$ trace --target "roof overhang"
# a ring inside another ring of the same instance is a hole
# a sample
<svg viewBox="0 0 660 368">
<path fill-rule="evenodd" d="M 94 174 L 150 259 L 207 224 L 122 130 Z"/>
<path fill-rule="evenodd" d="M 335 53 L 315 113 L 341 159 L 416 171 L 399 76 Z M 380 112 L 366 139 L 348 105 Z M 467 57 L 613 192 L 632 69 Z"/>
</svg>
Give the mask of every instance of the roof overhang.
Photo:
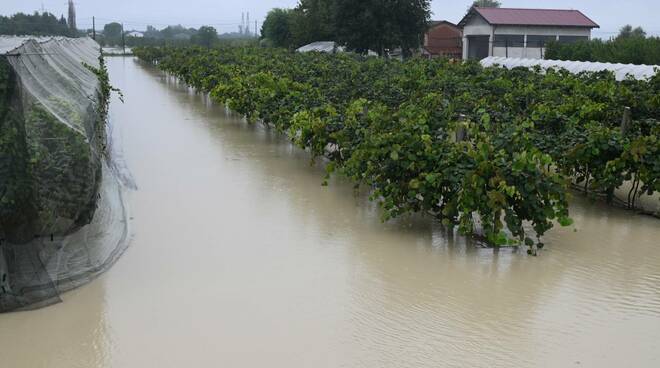
<svg viewBox="0 0 660 368">
<path fill-rule="evenodd" d="M 539 9 L 518 9 L 498 8 L 498 10 L 515 12 L 516 11 L 530 11 L 547 12 L 566 11 L 577 12 L 587 21 L 592 24 L 572 24 L 568 23 L 564 24 L 535 22 L 536 23 L 531 23 L 519 22 L 515 23 L 503 22 L 493 22 L 486 16 L 479 11 L 479 8 L 472 6 L 467 13 L 458 24 L 458 27 L 463 28 L 475 17 L 479 17 L 491 26 L 517 26 L 540 27 L 576 28 L 586 28 L 591 29 L 596 28 L 600 28 L 600 26 L 588 17 L 579 11 L 569 10 Z"/>
<path fill-rule="evenodd" d="M 463 28 L 470 20 L 476 16 L 481 17 L 475 10 L 475 6 L 472 6 L 468 11 L 464 17 L 457 24 L 458 28 Z M 488 21 L 484 19 L 486 22 Z"/>
</svg>

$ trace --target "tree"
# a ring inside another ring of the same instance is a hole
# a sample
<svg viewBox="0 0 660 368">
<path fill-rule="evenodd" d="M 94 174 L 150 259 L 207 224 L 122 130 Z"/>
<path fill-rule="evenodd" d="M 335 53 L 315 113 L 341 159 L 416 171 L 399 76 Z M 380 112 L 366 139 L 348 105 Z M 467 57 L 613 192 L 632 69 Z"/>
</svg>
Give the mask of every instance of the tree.
<svg viewBox="0 0 660 368">
<path fill-rule="evenodd" d="M 116 22 L 105 24 L 103 32 L 104 37 L 107 43 L 112 44 L 117 44 L 121 38 L 122 34 L 122 30 L 123 28 L 121 24 Z"/>
<path fill-rule="evenodd" d="M 290 16 L 289 24 L 292 40 L 292 45 L 296 47 L 317 41 L 331 41 L 335 40 L 334 12 L 334 0 L 301 0 Z"/>
<path fill-rule="evenodd" d="M 419 47 L 423 40 L 423 36 L 427 29 L 430 18 L 430 0 L 364 0 L 357 2 L 353 0 L 335 0 L 335 25 L 337 41 L 358 52 L 365 53 L 369 50 L 374 50 L 380 55 L 384 54 L 386 49 L 402 48 L 404 54 L 410 54 L 410 49 Z"/>
<path fill-rule="evenodd" d="M 430 16 L 430 0 L 362 0 L 358 2 L 351 0 L 301 0 L 295 9 L 273 9 L 268 15 L 262 27 L 262 37 L 268 40 L 275 47 L 296 47 L 315 41 L 335 41 L 363 54 L 372 49 L 383 55 L 385 50 L 400 47 L 405 55 L 410 55 L 412 49 L 416 49 L 422 44 L 423 36 L 427 29 Z"/>
<path fill-rule="evenodd" d="M 400 46 L 405 57 L 411 56 L 413 49 L 417 49 L 423 44 L 424 36 L 428 28 L 430 20 L 430 1 L 396 1 L 392 10 L 396 16 L 393 19 L 399 27 L 395 31 L 394 44 L 388 47 L 392 48 Z"/>
<path fill-rule="evenodd" d="M 485 7 L 498 8 L 502 5 L 500 1 L 496 0 L 475 0 L 472 6 L 475 7 Z"/>
<path fill-rule="evenodd" d="M 275 8 L 268 13 L 261 30 L 262 38 L 268 39 L 275 47 L 288 47 L 292 44 L 290 23 L 294 10 L 288 9 Z"/>
<path fill-rule="evenodd" d="M 197 44 L 209 48 L 218 40 L 218 36 L 217 32 L 215 28 L 210 26 L 203 26 L 199 28 L 198 33 L 193 36 L 192 41 Z"/>
<path fill-rule="evenodd" d="M 624 25 L 620 30 L 619 35 L 615 38 L 619 39 L 632 38 L 636 37 L 637 38 L 645 38 L 646 36 L 646 32 L 640 27 L 633 28 L 631 25 Z"/>
<path fill-rule="evenodd" d="M 192 38 L 198 31 L 193 28 L 186 28 L 181 25 L 176 25 L 172 26 L 169 26 L 161 30 L 160 33 L 161 37 L 168 40 L 188 40 Z"/>
<path fill-rule="evenodd" d="M 144 37 L 149 38 L 161 38 L 161 36 L 160 31 L 159 31 L 154 27 L 150 25 L 148 25 L 146 30 L 144 34 Z"/>
</svg>

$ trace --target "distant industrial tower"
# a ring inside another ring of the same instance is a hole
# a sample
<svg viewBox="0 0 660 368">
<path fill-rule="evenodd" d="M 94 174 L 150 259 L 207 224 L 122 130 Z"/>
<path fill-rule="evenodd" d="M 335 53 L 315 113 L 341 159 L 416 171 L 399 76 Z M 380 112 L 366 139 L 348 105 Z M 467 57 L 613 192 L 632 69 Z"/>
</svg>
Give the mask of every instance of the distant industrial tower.
<svg viewBox="0 0 660 368">
<path fill-rule="evenodd" d="M 242 14 L 241 24 L 239 26 L 239 34 L 244 35 L 250 35 L 251 32 L 250 27 L 250 15 L 248 11 L 247 13 L 247 17 L 246 19 L 246 14 L 244 11 Z"/>
<path fill-rule="evenodd" d="M 77 31 L 76 22 L 76 15 L 73 0 L 69 0 L 68 3 L 68 22 L 69 29 L 73 31 Z"/>
</svg>

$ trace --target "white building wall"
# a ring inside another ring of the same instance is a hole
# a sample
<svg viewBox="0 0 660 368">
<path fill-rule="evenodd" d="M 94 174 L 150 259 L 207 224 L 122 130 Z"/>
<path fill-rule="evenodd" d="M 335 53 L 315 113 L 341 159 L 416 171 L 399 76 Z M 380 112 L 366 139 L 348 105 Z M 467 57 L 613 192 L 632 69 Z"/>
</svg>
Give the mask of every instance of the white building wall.
<svg viewBox="0 0 660 368">
<path fill-rule="evenodd" d="M 543 59 L 545 55 L 546 50 L 545 48 L 531 47 L 527 47 L 521 58 L 534 59 Z"/>
<path fill-rule="evenodd" d="M 555 36 L 557 40 L 559 36 L 566 36 L 591 37 L 591 30 L 587 28 L 573 27 L 546 27 L 530 26 L 526 27 L 516 26 L 498 26 L 494 28 L 494 35 L 525 35 L 525 43 L 524 47 L 494 47 L 493 52 L 491 56 L 499 57 L 520 58 L 542 59 L 545 54 L 545 48 L 535 47 L 527 45 L 527 35 L 544 36 Z"/>
<path fill-rule="evenodd" d="M 463 29 L 463 33 L 465 36 L 474 35 L 490 35 L 492 32 L 493 26 L 486 22 L 483 18 L 479 16 L 475 16 L 469 23 L 465 25 Z"/>
<path fill-rule="evenodd" d="M 463 31 L 463 59 L 468 59 L 469 52 L 469 36 L 479 36 L 486 35 L 490 36 L 489 56 L 492 56 L 492 48 L 493 30 L 493 26 L 488 23 L 480 16 L 475 16 L 469 23 L 464 26 Z"/>
</svg>

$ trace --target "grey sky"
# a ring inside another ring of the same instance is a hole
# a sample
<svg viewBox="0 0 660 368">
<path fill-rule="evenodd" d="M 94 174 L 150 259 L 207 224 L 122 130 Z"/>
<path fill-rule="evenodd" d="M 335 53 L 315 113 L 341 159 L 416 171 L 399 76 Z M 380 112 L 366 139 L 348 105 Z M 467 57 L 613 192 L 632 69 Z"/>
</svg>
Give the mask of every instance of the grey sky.
<svg viewBox="0 0 660 368">
<path fill-rule="evenodd" d="M 252 28 L 255 20 L 261 22 L 270 8 L 278 7 L 294 7 L 298 0 L 237 0 L 233 1 L 219 0 L 76 0 L 79 28 L 91 28 L 92 16 L 97 16 L 97 28 L 110 21 L 123 21 L 126 29 L 144 30 L 148 24 L 161 28 L 169 24 L 181 24 L 185 26 L 196 27 L 207 24 L 212 25 L 221 32 L 229 32 L 237 29 L 241 21 L 241 12 L 250 12 Z M 642 25 L 650 34 L 660 35 L 660 0 L 502 0 L 504 7 L 550 8 L 563 9 L 578 9 L 601 25 L 601 30 L 594 30 L 594 36 L 607 38 L 614 34 L 624 24 Z M 42 7 L 57 15 L 66 14 L 67 0 L 1 0 L 0 13 L 6 15 L 21 11 L 32 12 Z M 470 0 L 432 0 L 433 18 L 458 22 L 471 2 Z"/>
</svg>

